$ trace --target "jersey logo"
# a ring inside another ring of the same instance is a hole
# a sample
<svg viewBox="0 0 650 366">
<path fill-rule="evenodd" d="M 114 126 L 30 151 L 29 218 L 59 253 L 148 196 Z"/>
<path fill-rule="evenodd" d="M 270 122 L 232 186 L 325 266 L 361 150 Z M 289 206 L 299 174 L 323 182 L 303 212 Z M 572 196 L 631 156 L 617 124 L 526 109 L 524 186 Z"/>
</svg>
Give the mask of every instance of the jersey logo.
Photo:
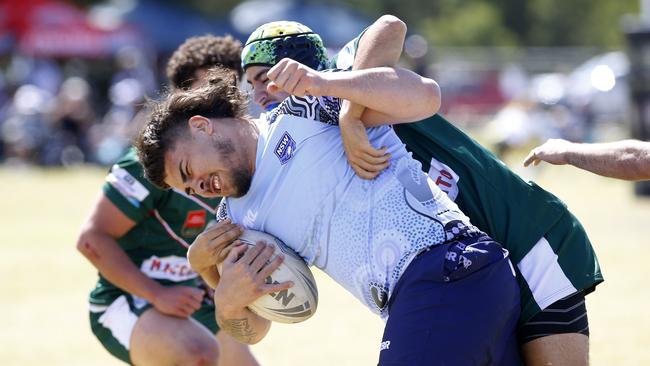
<svg viewBox="0 0 650 366">
<path fill-rule="evenodd" d="M 284 132 L 278 143 L 275 148 L 275 154 L 279 159 L 281 164 L 284 165 L 290 160 L 294 153 L 296 148 L 296 144 L 292 137 L 290 136 L 288 132 Z"/>
<path fill-rule="evenodd" d="M 157 279 L 162 279 L 177 282 L 185 281 L 191 279 L 196 278 L 197 274 L 192 270 L 186 258 L 172 255 L 172 256 L 163 257 L 151 256 L 150 258 L 143 261 L 140 267 L 141 271 L 150 278 Z"/>
<path fill-rule="evenodd" d="M 435 159 L 436 158 L 432 158 L 429 173 L 428 173 L 430 177 L 439 189 L 443 191 L 453 201 L 455 201 L 459 192 L 458 184 L 459 180 L 459 176 L 451 168 Z"/>
<path fill-rule="evenodd" d="M 205 210 L 192 210 L 187 213 L 181 232 L 182 235 L 186 237 L 192 237 L 198 235 L 202 231 L 205 226 L 207 217 Z"/>
</svg>

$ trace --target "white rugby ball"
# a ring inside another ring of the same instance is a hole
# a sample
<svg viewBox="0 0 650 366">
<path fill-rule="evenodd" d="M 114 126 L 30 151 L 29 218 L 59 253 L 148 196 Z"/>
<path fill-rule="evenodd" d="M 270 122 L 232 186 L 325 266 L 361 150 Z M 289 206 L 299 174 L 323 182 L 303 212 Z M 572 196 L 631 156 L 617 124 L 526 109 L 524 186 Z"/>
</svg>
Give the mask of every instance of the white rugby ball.
<svg viewBox="0 0 650 366">
<path fill-rule="evenodd" d="M 318 301 L 318 292 L 315 280 L 312 273 L 302 258 L 293 250 L 277 238 L 264 232 L 246 229 L 239 239 L 246 244 L 254 246 L 261 241 L 275 246 L 275 252 L 273 258 L 281 252 L 284 256 L 284 262 L 266 279 L 266 283 L 277 283 L 292 281 L 294 286 L 286 290 L 262 296 L 249 305 L 249 309 L 255 313 L 269 320 L 284 323 L 297 323 L 308 319 L 316 312 Z"/>
</svg>

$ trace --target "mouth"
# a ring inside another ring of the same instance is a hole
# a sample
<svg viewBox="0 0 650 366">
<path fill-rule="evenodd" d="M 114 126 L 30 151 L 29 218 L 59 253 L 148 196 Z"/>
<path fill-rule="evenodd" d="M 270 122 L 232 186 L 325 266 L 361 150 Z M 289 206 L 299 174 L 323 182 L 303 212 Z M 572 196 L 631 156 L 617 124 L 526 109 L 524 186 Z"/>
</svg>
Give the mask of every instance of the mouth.
<svg viewBox="0 0 650 366">
<path fill-rule="evenodd" d="M 216 174 L 215 174 L 211 177 L 209 186 L 211 193 L 218 195 L 221 195 L 221 191 L 222 185 L 218 175 Z"/>
</svg>

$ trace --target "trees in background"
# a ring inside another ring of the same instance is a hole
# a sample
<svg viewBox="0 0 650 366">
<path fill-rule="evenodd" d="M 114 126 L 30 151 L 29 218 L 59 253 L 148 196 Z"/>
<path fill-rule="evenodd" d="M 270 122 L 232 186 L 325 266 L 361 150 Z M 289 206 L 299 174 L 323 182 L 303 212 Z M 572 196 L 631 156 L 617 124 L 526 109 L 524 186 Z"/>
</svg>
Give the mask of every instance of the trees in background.
<svg viewBox="0 0 650 366">
<path fill-rule="evenodd" d="M 621 16 L 627 13 L 638 14 L 640 0 L 294 0 L 304 2 L 342 4 L 351 7 L 373 19 L 384 13 L 392 13 L 405 20 L 412 32 L 421 33 L 434 45 L 439 46 L 590 46 L 602 48 L 620 48 L 624 43 L 620 22 Z M 189 6 L 209 15 L 225 15 L 242 0 L 207 1 L 203 0 L 163 0 Z M 107 0 L 71 0 L 84 6 L 100 3 Z"/>
</svg>

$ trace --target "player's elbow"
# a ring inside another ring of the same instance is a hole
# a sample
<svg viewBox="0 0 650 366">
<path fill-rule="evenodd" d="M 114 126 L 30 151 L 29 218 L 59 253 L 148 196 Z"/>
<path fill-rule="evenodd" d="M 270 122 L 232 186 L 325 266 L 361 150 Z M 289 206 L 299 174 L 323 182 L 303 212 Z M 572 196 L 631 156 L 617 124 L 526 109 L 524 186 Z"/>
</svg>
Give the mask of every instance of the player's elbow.
<svg viewBox="0 0 650 366">
<path fill-rule="evenodd" d="M 425 102 L 422 103 L 421 118 L 426 118 L 432 116 L 438 112 L 441 106 L 441 92 L 440 88 L 438 84 L 435 80 L 427 78 L 423 78 L 423 97 Z"/>
<path fill-rule="evenodd" d="M 407 26 L 402 20 L 395 16 L 387 14 L 380 17 L 376 22 L 376 23 L 382 30 L 384 34 L 392 39 L 400 38 L 404 39 L 407 31 Z"/>
<path fill-rule="evenodd" d="M 77 251 L 81 253 L 85 257 L 91 261 L 92 261 L 98 257 L 97 248 L 95 248 L 95 244 L 94 235 L 92 230 L 88 228 L 84 228 L 77 239 L 76 247 Z"/>
</svg>

